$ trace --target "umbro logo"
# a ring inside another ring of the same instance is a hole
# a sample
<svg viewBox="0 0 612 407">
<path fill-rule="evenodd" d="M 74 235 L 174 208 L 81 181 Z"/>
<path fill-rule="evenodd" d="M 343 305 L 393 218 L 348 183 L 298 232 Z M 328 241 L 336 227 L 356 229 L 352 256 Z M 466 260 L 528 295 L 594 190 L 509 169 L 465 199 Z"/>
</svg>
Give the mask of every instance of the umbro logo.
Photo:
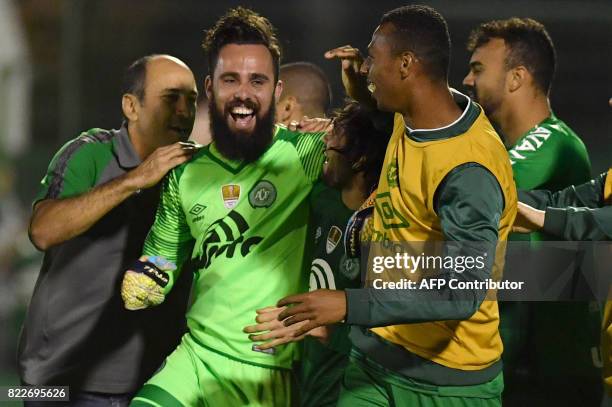
<svg viewBox="0 0 612 407">
<path fill-rule="evenodd" d="M 195 216 L 200 215 L 207 207 L 206 205 L 196 204 L 190 209 L 189 213 Z"/>
</svg>

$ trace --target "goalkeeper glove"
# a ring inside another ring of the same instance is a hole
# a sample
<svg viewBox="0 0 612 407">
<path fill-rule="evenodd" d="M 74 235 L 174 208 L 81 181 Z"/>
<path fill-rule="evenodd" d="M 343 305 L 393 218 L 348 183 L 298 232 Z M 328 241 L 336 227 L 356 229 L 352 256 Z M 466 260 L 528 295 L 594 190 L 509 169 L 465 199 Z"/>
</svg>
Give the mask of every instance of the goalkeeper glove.
<svg viewBox="0 0 612 407">
<path fill-rule="evenodd" d="M 133 268 L 125 272 L 122 283 L 121 290 L 121 295 L 126 309 L 131 310 L 137 310 L 161 304 L 165 298 L 164 289 L 167 285 L 169 281 L 169 275 L 166 271 L 176 270 L 176 265 L 161 256 L 142 256 L 135 264 Z"/>
</svg>

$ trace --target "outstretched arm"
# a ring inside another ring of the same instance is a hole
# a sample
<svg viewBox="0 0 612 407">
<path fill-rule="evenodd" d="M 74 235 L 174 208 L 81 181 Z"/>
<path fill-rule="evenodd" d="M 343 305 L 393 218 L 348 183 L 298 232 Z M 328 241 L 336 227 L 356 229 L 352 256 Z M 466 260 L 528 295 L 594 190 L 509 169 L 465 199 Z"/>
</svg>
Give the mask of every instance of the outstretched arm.
<svg viewBox="0 0 612 407">
<path fill-rule="evenodd" d="M 67 196 L 63 195 L 61 190 L 53 191 L 41 200 L 35 204 L 29 227 L 29 233 L 32 243 L 40 250 L 44 250 L 84 233 L 110 211 L 138 190 L 148 188 L 158 183 L 167 172 L 174 167 L 188 160 L 192 154 L 191 150 L 185 150 L 177 143 L 172 145 L 159 148 L 135 169 L 107 183 L 91 188 L 94 181 L 92 177 L 88 176 L 86 168 L 74 168 L 68 167 L 64 174 L 57 174 L 53 164 L 46 178 L 62 177 L 62 184 L 75 195 Z M 95 165 L 91 159 L 91 165 Z"/>
<path fill-rule="evenodd" d="M 348 324 L 371 327 L 440 320 L 460 320 L 468 318 L 477 311 L 485 297 L 486 290 L 450 290 L 447 283 L 446 288 L 432 291 L 416 289 L 404 290 L 387 290 L 371 288 L 349 289 L 344 291 L 328 290 L 319 290 L 287 297 L 278 302 L 278 307 L 289 306 L 278 316 L 286 325 L 309 322 L 296 331 L 296 337 L 316 327 L 336 323 L 345 319 Z M 503 197 L 497 180 L 484 168 L 476 165 L 458 169 L 449 175 L 439 194 L 438 209 L 445 239 L 451 243 L 447 248 L 447 253 L 455 257 L 483 255 L 483 247 L 490 249 L 494 248 L 498 238 L 498 225 L 503 209 Z M 470 281 L 483 281 L 490 277 L 495 256 L 493 250 L 485 250 L 488 254 L 484 267 L 453 274 L 454 278 Z M 441 277 L 451 275 L 446 271 Z"/>
<path fill-rule="evenodd" d="M 551 235 L 567 240 L 607 240 L 612 239 L 612 206 L 609 205 L 612 194 L 612 168 L 611 170 L 586 183 L 576 186 L 571 186 L 555 193 L 547 191 L 519 191 L 519 204 L 517 216 L 513 231 L 525 233 L 542 230 Z"/>
</svg>

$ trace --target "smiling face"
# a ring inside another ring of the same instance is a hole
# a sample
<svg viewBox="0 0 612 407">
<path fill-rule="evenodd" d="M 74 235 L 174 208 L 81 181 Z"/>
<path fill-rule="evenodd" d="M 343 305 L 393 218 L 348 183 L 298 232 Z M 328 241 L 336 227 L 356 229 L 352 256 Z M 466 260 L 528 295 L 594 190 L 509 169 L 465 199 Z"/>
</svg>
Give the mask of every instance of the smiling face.
<svg viewBox="0 0 612 407">
<path fill-rule="evenodd" d="M 210 105 L 210 115 L 213 139 L 221 152 L 228 158 L 252 161 L 260 156 L 272 140 L 275 99 L 281 95 L 282 84 L 275 81 L 273 60 L 269 50 L 263 45 L 243 44 L 245 45 L 229 44 L 221 48 L 212 78 L 207 76 L 205 86 Z"/>
<path fill-rule="evenodd" d="M 391 24 L 386 23 L 376 28 L 368 48 L 368 56 L 362 65 L 361 70 L 362 74 L 367 75 L 369 89 L 377 103 L 378 110 L 386 111 L 402 111 L 402 105 L 400 66 L 401 62 L 400 57 L 392 52 L 392 33 L 395 30 Z"/>
<path fill-rule="evenodd" d="M 156 147 L 166 145 L 183 140 L 187 140 L 192 130 L 195 118 L 197 91 L 194 77 L 190 69 L 177 59 L 166 56 L 160 56 L 152 59 L 147 63 L 144 90 L 144 96 L 141 101 L 134 97 L 135 121 L 136 131 L 146 137 L 150 144 Z"/>
<path fill-rule="evenodd" d="M 506 94 L 506 77 L 508 72 L 505 65 L 506 52 L 506 48 L 504 40 L 499 38 L 494 38 L 474 50 L 470 60 L 470 68 L 469 72 L 463 81 L 463 85 L 467 88 L 472 97 L 482 106 L 485 112 L 490 118 L 494 118 L 502 104 Z"/>
</svg>

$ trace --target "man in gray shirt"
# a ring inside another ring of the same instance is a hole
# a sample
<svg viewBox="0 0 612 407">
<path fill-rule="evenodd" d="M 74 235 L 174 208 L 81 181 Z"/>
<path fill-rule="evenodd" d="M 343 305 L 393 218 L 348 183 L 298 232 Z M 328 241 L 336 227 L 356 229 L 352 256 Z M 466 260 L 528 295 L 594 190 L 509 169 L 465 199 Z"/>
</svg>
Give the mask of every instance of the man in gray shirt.
<svg viewBox="0 0 612 407">
<path fill-rule="evenodd" d="M 178 142 L 186 140 L 194 124 L 197 91 L 193 73 L 182 61 L 167 55 L 151 55 L 137 60 L 126 71 L 122 107 L 124 122 L 119 130 L 91 129 L 65 144 L 51 161 L 34 204 L 29 231 L 32 244 L 46 252 L 24 325 L 18 353 L 21 381 L 29 385 L 70 385 L 70 403 L 59 405 L 81 406 L 127 405 L 131 396 L 160 365 L 165 357 L 175 348 L 183 332 L 190 277 L 187 272 L 179 288 L 161 307 L 138 313 L 131 313 L 124 309 L 119 294 L 119 286 L 124 270 L 138 258 L 145 238 L 154 218 L 160 191 L 155 187 L 169 170 L 187 161 L 194 150 Z M 25 406 L 35 406 L 38 402 L 27 402 Z"/>
</svg>

